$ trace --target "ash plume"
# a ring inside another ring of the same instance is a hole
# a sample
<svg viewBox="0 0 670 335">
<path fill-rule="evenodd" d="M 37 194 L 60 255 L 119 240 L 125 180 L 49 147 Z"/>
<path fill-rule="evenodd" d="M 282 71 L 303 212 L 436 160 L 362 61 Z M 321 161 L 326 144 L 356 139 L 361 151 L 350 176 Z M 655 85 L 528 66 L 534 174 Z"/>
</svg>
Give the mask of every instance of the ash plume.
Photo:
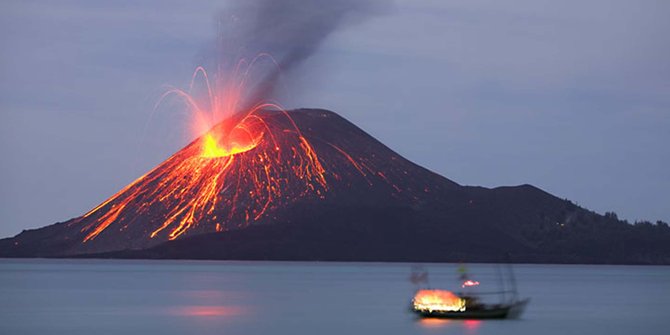
<svg viewBox="0 0 670 335">
<path fill-rule="evenodd" d="M 261 101 L 274 98 L 280 76 L 296 72 L 300 64 L 316 52 L 324 40 L 334 32 L 343 27 L 359 23 L 386 10 L 390 3 L 374 0 L 338 0 L 326 1 L 304 0 L 249 0 L 235 2 L 221 12 L 218 18 L 218 37 L 215 61 L 218 69 L 228 72 L 235 67 L 240 59 L 250 61 L 260 54 L 270 54 L 278 64 L 265 63 L 252 67 L 250 75 L 250 85 L 241 110 Z"/>
</svg>

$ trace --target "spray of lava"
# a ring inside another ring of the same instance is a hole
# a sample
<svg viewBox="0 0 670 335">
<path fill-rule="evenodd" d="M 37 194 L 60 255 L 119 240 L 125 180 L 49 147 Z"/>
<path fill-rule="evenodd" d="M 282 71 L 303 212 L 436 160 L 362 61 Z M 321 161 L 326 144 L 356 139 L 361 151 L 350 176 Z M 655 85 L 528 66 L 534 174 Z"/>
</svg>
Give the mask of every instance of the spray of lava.
<svg viewBox="0 0 670 335">
<path fill-rule="evenodd" d="M 150 237 L 173 240 L 194 229 L 203 232 L 219 231 L 243 227 L 264 216 L 271 208 L 284 205 L 307 195 L 323 197 L 327 187 L 324 170 L 315 151 L 286 111 L 275 104 L 259 103 L 243 112 L 238 111 L 249 65 L 242 72 L 245 62 L 240 62 L 233 78 L 241 79 L 223 82 L 219 77 L 212 86 L 206 72 L 201 66 L 195 72 L 189 90 L 170 89 L 162 98 L 174 95 L 183 98 L 194 116 L 193 125 L 200 136 L 188 146 L 84 215 L 87 223 L 80 231 L 84 234 L 83 243 L 93 240 L 112 225 L 123 231 L 133 224 L 147 224 L 146 235 Z M 191 94 L 193 83 L 199 76 L 204 79 L 207 95 L 206 101 L 200 101 Z"/>
</svg>

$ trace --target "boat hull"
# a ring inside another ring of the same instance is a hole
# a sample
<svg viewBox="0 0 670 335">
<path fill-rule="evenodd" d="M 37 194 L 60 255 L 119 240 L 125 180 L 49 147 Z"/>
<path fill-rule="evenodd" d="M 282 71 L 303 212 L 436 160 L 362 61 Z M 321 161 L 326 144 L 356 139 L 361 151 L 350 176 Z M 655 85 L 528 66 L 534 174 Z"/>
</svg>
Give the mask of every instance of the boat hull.
<svg viewBox="0 0 670 335">
<path fill-rule="evenodd" d="M 420 317 L 433 318 L 464 319 L 493 319 L 518 318 L 522 313 L 529 301 L 529 299 L 524 299 L 511 304 L 467 310 L 463 311 L 439 311 L 419 310 L 413 309 Z"/>
</svg>

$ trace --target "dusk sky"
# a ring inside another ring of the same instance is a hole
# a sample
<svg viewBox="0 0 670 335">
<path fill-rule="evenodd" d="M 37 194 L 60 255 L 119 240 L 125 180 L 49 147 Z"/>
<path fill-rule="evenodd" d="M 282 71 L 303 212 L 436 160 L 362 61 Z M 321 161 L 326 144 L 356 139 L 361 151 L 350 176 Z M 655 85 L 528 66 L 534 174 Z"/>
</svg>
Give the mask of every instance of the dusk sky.
<svg viewBox="0 0 670 335">
<path fill-rule="evenodd" d="M 328 109 L 339 113 L 405 157 L 460 184 L 492 187 L 527 183 L 601 213 L 612 210 L 626 220 L 670 221 L 670 128 L 670 1 L 411 1 L 398 1 L 366 20 L 357 21 L 332 33 L 299 70 L 283 78 L 282 85 L 289 88 L 281 102 L 285 108 L 311 107 Z M 217 34 L 217 15 L 230 1 L 116 1 L 108 3 L 83 1 L 2 1 L 0 13 L 0 238 L 80 216 L 193 140 L 186 109 L 172 103 L 153 109 L 167 85 L 186 88 L 195 67 L 201 64 Z"/>
</svg>

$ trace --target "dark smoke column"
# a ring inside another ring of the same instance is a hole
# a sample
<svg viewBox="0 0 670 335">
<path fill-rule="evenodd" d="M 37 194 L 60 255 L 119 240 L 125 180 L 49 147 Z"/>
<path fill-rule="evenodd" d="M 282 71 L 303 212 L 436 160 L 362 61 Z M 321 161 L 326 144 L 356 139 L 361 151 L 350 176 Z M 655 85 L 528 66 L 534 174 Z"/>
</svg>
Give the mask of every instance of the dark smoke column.
<svg viewBox="0 0 670 335">
<path fill-rule="evenodd" d="M 215 59 L 218 67 L 229 73 L 240 59 L 250 60 L 262 53 L 270 54 L 276 61 L 278 66 L 267 64 L 253 67 L 250 76 L 250 89 L 240 110 L 244 110 L 261 101 L 273 99 L 280 74 L 287 74 L 297 70 L 298 65 L 315 53 L 324 40 L 332 33 L 341 27 L 364 21 L 373 15 L 380 13 L 388 6 L 388 2 L 368 0 L 337 0 L 327 1 L 305 0 L 246 0 L 236 2 L 221 13 L 219 20 L 218 48 Z"/>
</svg>

